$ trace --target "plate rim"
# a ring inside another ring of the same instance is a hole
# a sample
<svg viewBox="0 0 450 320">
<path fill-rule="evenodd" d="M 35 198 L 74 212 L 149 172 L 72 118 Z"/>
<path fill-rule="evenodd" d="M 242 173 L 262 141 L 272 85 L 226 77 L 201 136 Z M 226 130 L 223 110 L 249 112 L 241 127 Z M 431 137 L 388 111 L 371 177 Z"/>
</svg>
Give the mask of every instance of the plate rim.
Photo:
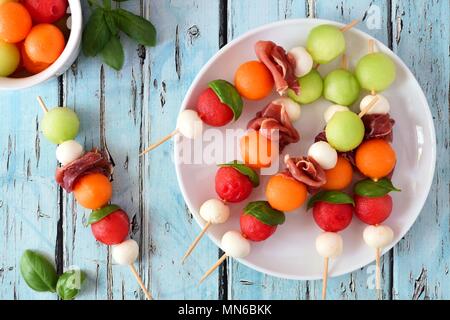
<svg viewBox="0 0 450 320">
<path fill-rule="evenodd" d="M 396 240 L 387 247 L 383 249 L 381 255 L 391 250 L 410 230 L 422 211 L 431 189 L 434 180 L 436 161 L 436 133 L 433 119 L 429 103 L 421 86 L 414 74 L 398 55 L 383 43 L 367 33 L 353 27 L 349 32 L 354 32 L 364 37 L 373 39 L 378 47 L 389 54 L 407 73 L 408 78 L 412 79 L 420 89 L 418 93 L 421 99 L 426 106 L 426 120 L 431 132 L 431 167 L 427 176 L 426 189 L 419 202 L 420 208 L 407 225 L 406 231 L 396 235 Z M 223 55 L 227 51 L 232 49 L 234 45 L 257 33 L 261 32 L 267 29 L 284 25 L 295 24 L 313 21 L 318 24 L 329 24 L 341 27 L 346 24 L 331 20 L 312 18 L 297 18 L 272 22 L 249 30 L 234 39 L 218 50 L 205 64 L 196 75 L 184 97 L 178 113 L 177 118 L 181 112 L 186 109 L 189 98 L 200 79 L 219 56 Z M 186 190 L 181 178 L 180 166 L 176 160 L 176 155 L 179 154 L 179 142 L 175 139 L 173 157 L 177 180 L 181 193 L 186 204 L 200 228 L 204 227 L 205 223 L 199 216 L 198 210 L 196 209 L 188 198 Z M 318 280 L 322 277 L 306 276 L 299 276 L 271 270 L 252 263 L 245 259 L 232 258 L 248 267 L 259 272 L 282 279 L 307 281 L 308 280 Z M 375 257 L 367 261 L 356 263 L 352 270 L 348 271 L 337 272 L 329 275 L 329 278 L 337 277 L 348 274 L 360 269 L 373 262 Z M 217 247 L 221 248 L 220 240 L 213 238 L 209 232 L 206 232 L 207 236 Z"/>
</svg>

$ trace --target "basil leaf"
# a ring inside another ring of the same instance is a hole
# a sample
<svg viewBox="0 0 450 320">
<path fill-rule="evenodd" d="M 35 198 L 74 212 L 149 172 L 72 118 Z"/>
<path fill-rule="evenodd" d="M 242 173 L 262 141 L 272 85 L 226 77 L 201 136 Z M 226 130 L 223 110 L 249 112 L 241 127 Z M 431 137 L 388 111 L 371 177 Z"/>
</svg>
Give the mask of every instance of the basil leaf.
<svg viewBox="0 0 450 320">
<path fill-rule="evenodd" d="M 244 209 L 244 214 L 248 214 L 253 216 L 263 223 L 267 225 L 274 226 L 283 224 L 285 221 L 285 216 L 283 212 L 272 208 L 267 201 L 256 201 L 254 202 L 250 202 Z"/>
<path fill-rule="evenodd" d="M 34 290 L 40 292 L 55 292 L 56 288 L 57 278 L 55 267 L 43 256 L 38 253 L 31 250 L 26 250 L 23 254 L 20 261 L 20 272 L 24 280 L 29 287 Z"/>
<path fill-rule="evenodd" d="M 109 30 L 113 36 L 116 36 L 118 33 L 119 32 L 113 15 L 111 12 L 112 11 L 105 11 L 104 15 L 105 21 L 107 25 Z"/>
<path fill-rule="evenodd" d="M 386 178 L 384 178 L 377 181 L 371 179 L 367 179 L 360 181 L 355 184 L 354 189 L 355 194 L 362 196 L 371 197 L 381 197 L 393 191 L 401 191 L 401 190 L 393 186 L 392 181 Z"/>
<path fill-rule="evenodd" d="M 118 71 L 122 69 L 124 62 L 124 53 L 122 45 L 119 38 L 117 36 L 113 36 L 103 49 L 101 53 L 103 61 L 108 65 L 114 69 Z"/>
<path fill-rule="evenodd" d="M 320 202 L 324 202 L 338 204 L 352 204 L 354 207 L 354 202 L 353 198 L 349 195 L 343 192 L 337 191 L 320 191 L 309 199 L 307 206 L 307 210 L 311 209 L 314 205 L 315 203 Z"/>
<path fill-rule="evenodd" d="M 63 300 L 71 300 L 75 298 L 80 292 L 81 286 L 84 281 L 86 277 L 85 273 L 79 270 L 70 270 L 63 273 L 58 279 L 56 287 L 56 291 L 59 297 Z"/>
<path fill-rule="evenodd" d="M 258 187 L 260 183 L 259 177 L 257 173 L 252 169 L 244 164 L 240 163 L 236 160 L 225 164 L 220 164 L 217 166 L 222 167 L 231 167 L 235 169 L 241 173 L 242 174 L 248 177 L 254 187 Z"/>
<path fill-rule="evenodd" d="M 117 27 L 130 37 L 140 44 L 147 46 L 156 46 L 156 30 L 152 23 L 144 18 L 127 11 L 120 8 L 111 11 L 116 21 Z"/>
<path fill-rule="evenodd" d="M 104 10 L 101 8 L 96 8 L 92 13 L 84 29 L 82 39 L 82 45 L 83 53 L 87 56 L 96 56 L 106 45 L 110 39 L 111 34 L 105 20 Z"/>
<path fill-rule="evenodd" d="M 119 206 L 115 205 L 109 205 L 97 210 L 93 210 L 89 216 L 87 224 L 90 225 L 97 222 L 101 220 L 110 214 L 116 211 L 121 209 Z"/>
<path fill-rule="evenodd" d="M 209 83 L 208 85 L 216 94 L 219 97 L 220 101 L 230 107 L 233 112 L 235 122 L 241 116 L 243 107 L 243 102 L 241 97 L 233 85 L 228 82 L 224 80 L 215 80 Z"/>
</svg>

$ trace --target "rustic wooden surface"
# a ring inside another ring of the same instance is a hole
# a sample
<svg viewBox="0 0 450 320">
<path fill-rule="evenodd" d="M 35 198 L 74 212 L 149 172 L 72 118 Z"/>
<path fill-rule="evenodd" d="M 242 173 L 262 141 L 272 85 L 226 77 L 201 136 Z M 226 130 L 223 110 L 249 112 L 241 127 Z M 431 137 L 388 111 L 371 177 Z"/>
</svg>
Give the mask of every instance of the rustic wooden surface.
<svg viewBox="0 0 450 320">
<path fill-rule="evenodd" d="M 113 200 L 127 210 L 134 223 L 132 237 L 141 243 L 141 254 L 138 267 L 144 281 L 157 299 L 320 299 L 321 283 L 283 280 L 261 274 L 235 262 L 231 262 L 212 275 L 215 280 L 198 287 L 197 281 L 201 275 L 219 256 L 219 251 L 209 240 L 202 241 L 191 259 L 197 263 L 187 263 L 181 268 L 179 262 L 188 242 L 200 231 L 186 208 L 178 187 L 173 167 L 169 164 L 173 146 L 169 142 L 147 157 L 137 158 L 137 151 L 174 127 L 178 108 L 191 82 L 201 67 L 222 45 L 252 28 L 270 22 L 289 18 L 314 17 L 330 19 L 345 23 L 357 18 L 363 21 L 358 27 L 385 43 L 404 60 L 416 76 L 426 94 L 435 120 L 438 156 L 434 183 L 425 206 L 413 228 L 391 252 L 383 257 L 383 298 L 388 299 L 450 299 L 449 150 L 449 2 L 445 0 L 436 1 L 382 0 L 172 0 L 142 1 L 131 0 L 120 5 L 151 19 L 158 29 L 158 47 L 144 49 L 126 40 L 126 64 L 120 74 L 94 60 L 81 56 L 63 76 L 31 89 L 14 92 L 0 92 L 2 119 L 0 127 L 0 299 L 56 299 L 54 295 L 36 293 L 30 290 L 20 277 L 18 265 L 21 254 L 27 248 L 35 248 L 49 253 L 60 272 L 71 266 L 77 266 L 88 271 L 88 282 L 79 299 L 144 299 L 128 268 L 113 265 L 108 248 L 95 242 L 89 229 L 84 227 L 89 212 L 76 204 L 71 196 L 61 191 L 54 182 L 55 159 L 53 146 L 38 133 L 38 122 L 42 115 L 35 101 L 36 94 L 43 96 L 49 106 L 66 105 L 75 108 L 80 118 L 82 127 L 78 139 L 87 147 L 107 145 L 116 164 Z M 373 265 L 350 274 L 329 280 L 329 299 L 373 299 L 376 293 L 367 286 L 367 277 L 373 274 Z M 374 30 L 372 17 L 379 14 L 380 22 Z"/>
</svg>

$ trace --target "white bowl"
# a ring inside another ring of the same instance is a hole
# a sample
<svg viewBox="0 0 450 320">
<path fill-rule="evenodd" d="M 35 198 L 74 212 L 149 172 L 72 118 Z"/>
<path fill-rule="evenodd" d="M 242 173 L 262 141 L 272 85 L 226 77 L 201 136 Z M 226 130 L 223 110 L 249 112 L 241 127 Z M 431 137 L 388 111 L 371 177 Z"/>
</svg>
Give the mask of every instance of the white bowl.
<svg viewBox="0 0 450 320">
<path fill-rule="evenodd" d="M 396 55 L 380 42 L 376 41 L 376 48 L 390 56 L 397 67 L 397 78 L 390 88 L 383 93 L 391 103 L 391 116 L 396 120 L 393 145 L 397 153 L 398 162 L 393 177 L 394 184 L 403 190 L 398 193 L 392 193 L 394 208 L 392 215 L 384 222 L 395 231 L 395 239 L 385 252 L 398 242 L 410 228 L 419 214 L 427 197 L 432 182 L 435 165 L 436 149 L 434 125 L 427 101 L 416 79 L 407 67 Z M 304 207 L 286 215 L 286 223 L 280 226 L 273 236 L 264 242 L 252 243 L 252 253 L 247 257 L 238 261 L 256 270 L 279 277 L 292 279 L 309 280 L 321 278 L 323 262 L 315 250 L 315 239 L 321 232 L 314 222 L 311 213 L 306 211 Z M 195 106 L 199 94 L 206 88 L 209 81 L 219 78 L 233 81 L 234 73 L 238 66 L 245 61 L 256 59 L 253 48 L 257 40 L 272 40 L 288 50 L 294 46 L 305 45 L 307 36 L 312 27 L 325 23 L 341 26 L 343 25 L 331 21 L 314 19 L 300 19 L 273 23 L 253 30 L 233 41 L 219 51 L 202 69 L 192 84 L 182 104 L 181 110 Z M 178 155 L 183 148 L 191 143 L 187 138 L 176 139 L 175 146 L 176 171 L 182 193 L 189 208 L 200 225 L 205 225 L 198 214 L 199 207 L 207 199 L 217 197 L 214 189 L 215 165 L 195 165 L 180 163 Z M 374 260 L 374 252 L 364 244 L 362 235 L 365 225 L 355 217 L 350 226 L 341 233 L 344 240 L 344 252 L 342 256 L 332 260 L 329 272 L 330 276 L 338 276 L 358 269 Z M 299 143 L 288 146 L 284 152 L 294 156 L 305 155 L 314 138 L 324 128 L 323 112 L 331 103 L 322 98 L 313 104 L 302 107 L 302 118 L 294 124 L 302 137 Z M 345 34 L 350 67 L 354 67 L 358 59 L 367 53 L 369 35 L 356 29 L 352 29 Z M 223 234 L 227 231 L 233 229 L 239 230 L 239 216 L 244 204 L 232 205 L 232 216 L 225 224 L 212 226 L 208 232 L 209 237 L 218 245 Z M 276 95 L 262 101 L 256 102 L 246 102 L 241 119 L 225 128 L 245 128 L 249 120 Z M 264 191 L 268 176 L 261 178 L 261 184 L 246 202 L 264 199 Z M 327 65 L 321 66 L 318 71 L 323 75 L 339 65 L 339 60 Z M 227 148 L 226 152 L 233 152 Z"/>
<path fill-rule="evenodd" d="M 80 0 L 68 0 L 71 13 L 71 28 L 70 35 L 64 50 L 55 62 L 42 72 L 28 77 L 20 78 L 16 78 L 0 77 L 0 90 L 11 90 L 27 88 L 44 82 L 54 77 L 56 77 L 64 73 L 72 64 L 76 59 L 80 51 L 83 24 L 82 19 L 82 12 Z"/>
</svg>

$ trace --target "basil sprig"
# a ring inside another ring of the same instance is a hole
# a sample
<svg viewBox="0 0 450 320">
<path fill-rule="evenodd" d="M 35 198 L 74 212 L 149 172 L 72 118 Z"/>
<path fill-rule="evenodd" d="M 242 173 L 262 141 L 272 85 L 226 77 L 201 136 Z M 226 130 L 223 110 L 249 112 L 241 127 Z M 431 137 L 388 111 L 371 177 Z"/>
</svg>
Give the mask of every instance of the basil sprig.
<svg viewBox="0 0 450 320">
<path fill-rule="evenodd" d="M 285 214 L 281 211 L 272 208 L 267 201 L 254 201 L 256 202 L 251 202 L 247 204 L 247 205 L 244 209 L 244 214 L 248 214 L 253 216 L 263 223 L 267 225 L 274 226 L 283 224 L 285 221 Z"/>
<path fill-rule="evenodd" d="M 58 296 L 63 300 L 71 300 L 75 298 L 79 293 L 82 285 L 86 278 L 86 276 L 84 272 L 80 270 L 68 270 L 62 274 L 59 278 L 57 282 L 56 289 Z"/>
<path fill-rule="evenodd" d="M 260 183 L 259 177 L 257 173 L 252 169 L 244 164 L 240 163 L 236 160 L 233 161 L 228 163 L 217 165 L 220 167 L 231 167 L 233 168 L 242 174 L 248 177 L 254 187 L 258 187 Z"/>
<path fill-rule="evenodd" d="M 217 80 L 211 81 L 208 85 L 215 93 L 219 98 L 222 103 L 227 105 L 232 111 L 234 115 L 235 122 L 241 116 L 243 108 L 243 102 L 241 97 L 233 85 L 225 80 Z"/>
<path fill-rule="evenodd" d="M 338 204 L 352 204 L 354 207 L 354 202 L 353 198 L 349 195 L 343 192 L 337 191 L 320 191 L 310 198 L 307 204 L 307 210 L 311 209 L 317 202 L 324 202 Z"/>
<path fill-rule="evenodd" d="M 109 205 L 107 205 L 99 209 L 95 210 L 92 211 L 88 219 L 87 225 L 90 225 L 97 222 L 101 220 L 110 214 L 116 211 L 122 209 L 118 206 L 113 204 Z"/>
<path fill-rule="evenodd" d="M 356 183 L 354 187 L 354 193 L 361 196 L 370 197 L 380 197 L 384 196 L 390 192 L 397 192 L 402 191 L 395 187 L 389 179 L 384 178 L 377 181 L 371 180 L 373 179 L 368 179 L 362 180 Z"/>
<path fill-rule="evenodd" d="M 56 290 L 57 279 L 58 279 L 55 268 L 52 263 L 49 262 L 46 257 L 36 252 L 30 250 L 26 250 L 23 254 L 20 261 L 20 272 L 24 280 L 30 288 L 36 291 L 41 292 L 55 292 Z"/>
<path fill-rule="evenodd" d="M 132 13 L 121 8 L 111 9 L 111 0 L 103 0 L 103 7 L 97 0 L 87 0 L 92 9 L 91 15 L 84 29 L 82 39 L 82 46 L 83 52 L 86 56 L 91 57 L 101 54 L 103 61 L 116 70 L 121 70 L 124 63 L 124 52 L 119 35 L 119 31 L 121 31 L 141 45 L 148 46 L 156 46 L 156 30 L 151 22 L 140 16 Z M 119 0 L 115 2 L 124 2 Z"/>
</svg>

